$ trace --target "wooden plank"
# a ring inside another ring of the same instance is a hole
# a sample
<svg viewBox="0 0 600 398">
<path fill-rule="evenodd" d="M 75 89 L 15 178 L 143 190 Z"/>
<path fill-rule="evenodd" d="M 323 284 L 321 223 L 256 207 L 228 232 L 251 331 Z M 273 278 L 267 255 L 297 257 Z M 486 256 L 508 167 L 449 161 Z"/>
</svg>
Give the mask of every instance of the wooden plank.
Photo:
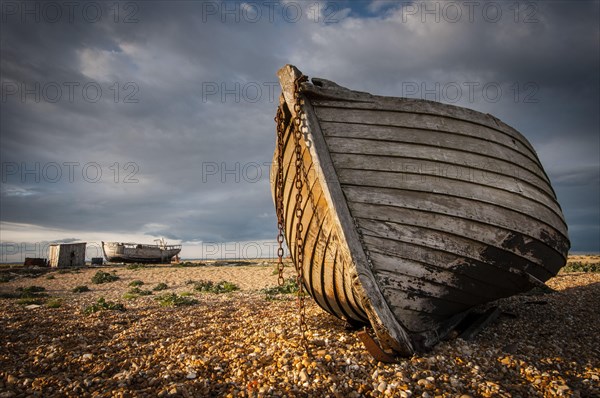
<svg viewBox="0 0 600 398">
<path fill-rule="evenodd" d="M 481 283 L 482 287 L 494 290 L 498 297 L 506 297 L 521 291 L 526 291 L 533 286 L 528 280 L 505 270 L 490 266 L 479 261 L 462 257 L 450 252 L 421 246 L 417 244 L 370 236 L 366 235 L 363 240 L 369 247 L 370 253 L 379 253 L 385 256 L 390 256 L 390 261 L 397 257 L 424 263 L 442 270 L 448 270 L 456 274 L 456 283 L 464 283 L 466 288 L 473 288 L 474 281 L 486 281 L 485 285 Z M 381 263 L 375 266 L 381 267 Z"/>
<path fill-rule="evenodd" d="M 318 225 L 325 224 L 329 230 L 328 234 L 318 236 L 326 242 L 322 252 L 314 253 L 310 259 L 305 262 L 305 268 L 308 268 L 309 285 L 313 288 L 312 292 L 324 309 L 343 319 L 350 320 L 367 321 L 366 316 L 362 310 L 358 309 L 355 301 L 351 303 L 345 294 L 352 291 L 350 286 L 336 286 L 334 273 L 346 274 L 344 263 L 335 264 L 339 254 L 335 251 L 338 245 L 331 242 L 338 240 L 336 233 L 332 226 L 331 215 L 326 212 L 327 206 L 320 183 L 316 178 L 316 173 L 311 173 L 313 162 L 307 172 L 308 184 L 312 184 L 311 194 L 303 193 L 304 199 L 304 210 L 303 225 L 308 235 L 313 227 L 311 222 L 306 220 L 307 216 L 315 214 L 314 218 Z M 314 245 L 319 246 L 317 239 L 309 240 L 305 235 L 305 251 Z M 337 278 L 344 281 L 343 275 Z M 307 252 L 304 257 L 307 258 Z"/>
<path fill-rule="evenodd" d="M 323 281 L 323 277 L 327 274 L 324 264 L 335 258 L 328 254 L 333 245 L 329 245 L 329 240 L 336 236 L 330 214 L 319 215 L 321 209 L 327 209 L 320 185 L 316 180 L 317 175 L 313 172 L 313 164 L 310 153 L 306 148 L 305 142 L 301 139 L 303 162 L 307 169 L 307 176 L 303 176 L 304 183 L 303 192 L 303 203 L 304 213 L 302 221 L 305 228 L 305 259 L 303 267 L 311 294 L 316 299 L 318 304 L 326 310 L 340 317 L 344 317 L 344 311 L 342 311 L 337 302 L 340 297 L 333 297 L 333 291 L 327 292 L 327 289 L 332 290 L 334 286 Z M 286 131 L 284 159 L 285 169 L 284 179 L 286 188 L 284 196 L 286 215 L 286 241 L 295 242 L 295 230 L 294 226 L 296 222 L 294 212 L 296 201 L 294 183 L 294 175 L 296 174 L 294 145 L 294 141 L 291 137 L 292 130 L 288 127 Z M 307 186 L 312 186 L 313 198 L 318 195 L 317 204 L 311 202 L 311 198 L 308 194 Z M 295 245 L 291 243 L 290 250 L 293 258 L 296 258 Z M 352 313 L 360 320 L 365 320 L 365 315 L 362 311 L 358 314 Z M 326 228 L 328 232 L 320 233 L 320 227 Z M 343 303 L 344 307 L 351 304 Z M 305 260 L 310 255 L 310 261 Z M 346 273 L 342 266 L 342 273 Z M 287 120 L 288 125 L 291 120 Z M 334 279 L 332 274 L 330 279 Z M 344 292 L 348 291 L 348 286 Z M 309 249 L 313 248 L 316 252 Z"/>
<path fill-rule="evenodd" d="M 365 346 L 367 350 L 376 361 L 386 363 L 392 363 L 396 362 L 395 356 L 390 352 L 385 352 L 375 341 L 368 333 L 365 328 L 357 333 L 358 336 Z"/>
<path fill-rule="evenodd" d="M 554 214 L 555 219 L 546 219 L 547 222 L 553 221 L 552 225 L 562 225 L 566 230 L 566 225 L 561 216 L 561 210 L 556 201 L 552 200 L 538 190 L 512 183 L 504 177 L 493 182 L 479 181 L 468 177 L 462 178 L 453 176 L 435 175 L 428 176 L 410 171 L 390 171 L 338 168 L 338 174 L 342 184 L 355 185 L 353 181 L 364 181 L 365 185 L 414 190 L 439 194 L 468 197 L 472 199 L 483 198 L 485 202 L 493 202 L 506 208 L 506 203 L 513 203 L 515 210 L 526 212 L 534 211 L 534 214 L 544 218 L 546 210 Z M 537 206 L 543 206 L 544 209 L 536 210 Z"/>
<path fill-rule="evenodd" d="M 559 253 L 567 253 L 568 247 L 566 237 L 553 227 L 538 222 L 530 217 L 517 212 L 481 202 L 440 195 L 431 195 L 422 192 L 406 190 L 399 192 L 393 189 L 356 186 L 344 186 L 344 192 L 350 202 L 367 203 L 421 210 L 438 214 L 444 214 L 507 229 L 513 232 L 538 239 L 554 249 Z"/>
<path fill-rule="evenodd" d="M 390 348 L 402 355 L 410 355 L 415 351 L 410 337 L 388 306 L 376 283 L 373 275 L 369 267 L 367 258 L 363 250 L 339 182 L 315 113 L 309 101 L 305 101 L 306 122 L 311 142 L 311 155 L 315 162 L 318 179 L 325 182 L 324 191 L 331 214 L 337 216 L 333 219 L 337 225 L 340 242 L 343 246 L 339 248 L 342 252 L 348 253 L 348 258 L 352 261 L 350 267 L 354 267 L 350 276 L 353 281 L 353 291 L 361 297 L 358 301 L 362 304 L 363 309 L 367 314 L 376 333 L 378 338 L 385 348 Z"/>
<path fill-rule="evenodd" d="M 476 153 L 447 148 L 435 147 L 409 143 L 397 143 L 389 141 L 379 141 L 354 138 L 346 138 L 330 137 L 326 140 L 332 153 L 342 153 L 387 156 L 414 159 L 432 160 L 462 165 L 469 164 L 482 169 L 523 179 L 537 186 L 550 186 L 542 172 L 534 162 L 528 160 L 521 163 L 515 163 L 499 158 L 493 158 Z M 537 177 L 530 178 L 531 173 Z"/>
<path fill-rule="evenodd" d="M 482 303 L 488 302 L 486 298 L 475 296 L 464 290 L 452 288 L 446 284 L 439 280 L 427 279 L 404 275 L 394 270 L 376 270 L 374 274 L 385 295 L 387 291 L 393 291 L 400 290 L 414 297 L 427 298 L 435 298 L 461 305 L 466 309 Z"/>
<path fill-rule="evenodd" d="M 324 231 L 325 223 L 316 216 L 316 213 L 311 211 L 312 216 L 308 224 L 304 224 L 305 231 L 304 238 L 304 257 L 308 260 L 304 262 L 304 267 L 309 293 L 321 307 L 330 312 L 332 310 L 327 308 L 327 304 L 324 300 L 320 285 L 319 277 L 314 275 L 321 272 L 315 265 L 320 263 L 319 252 L 318 254 L 317 249 L 322 247 L 326 242 L 328 236 L 328 232 Z M 323 240 L 325 243 L 321 243 Z"/>
<path fill-rule="evenodd" d="M 329 238 L 331 238 L 331 223 L 325 214 L 319 215 L 321 209 L 326 208 L 320 185 L 312 172 L 313 163 L 308 150 L 303 146 L 303 161 L 306 167 L 306 175 L 301 172 L 301 177 L 304 183 L 302 192 L 303 200 L 302 206 L 303 210 L 303 216 L 301 221 L 304 227 L 304 256 L 305 260 L 302 265 L 306 277 L 307 287 L 311 295 L 323 309 L 345 320 L 344 313 L 337 304 L 330 291 L 333 287 L 323 281 L 324 273 L 323 265 L 327 255 Z M 295 197 L 296 191 L 294 187 L 296 169 L 294 161 L 295 157 L 293 150 L 286 150 L 286 159 L 289 166 L 285 175 L 286 193 L 286 229 L 288 242 L 296 242 L 296 232 L 295 225 L 297 221 L 295 214 L 296 199 Z M 295 244 L 291 243 L 290 249 L 293 258 L 296 259 Z M 294 143 L 292 139 L 286 149 L 294 148 Z M 323 227 L 327 231 L 322 231 Z"/>
<path fill-rule="evenodd" d="M 293 142 L 286 148 L 284 160 L 284 164 L 288 165 L 284 174 L 284 214 L 286 239 L 289 244 L 296 241 L 295 228 L 296 218 L 295 214 L 296 200 L 295 177 L 296 173 L 295 158 L 294 152 L 289 150 L 289 147 L 293 147 Z M 311 171 L 313 167 L 313 163 L 308 150 L 304 148 L 302 152 L 302 156 L 305 166 L 307 175 L 305 177 L 304 173 L 300 172 L 303 183 L 303 189 L 302 193 L 303 201 L 303 210 L 307 209 L 310 203 L 309 192 L 317 188 L 316 179 L 307 180 L 307 176 L 309 177 L 313 175 Z M 293 244 L 288 246 L 293 258 L 295 258 L 295 245 Z M 303 218 L 302 222 L 307 222 Z"/>
<path fill-rule="evenodd" d="M 501 312 L 498 307 L 491 307 L 483 313 L 478 316 L 459 336 L 461 338 L 468 341 L 471 340 L 486 327 L 491 323 L 497 319 Z"/>
<path fill-rule="evenodd" d="M 355 315 L 351 319 L 359 320 L 367 324 L 369 323 L 368 317 L 357 300 L 352 290 L 352 280 L 348 277 L 351 271 L 347 266 L 351 261 L 343 257 L 343 253 L 338 251 L 336 254 L 336 264 L 344 264 L 345 266 L 336 266 L 334 270 L 334 279 L 337 293 L 348 313 Z"/>
<path fill-rule="evenodd" d="M 424 226 L 431 229 L 452 233 L 458 233 L 466 238 L 480 241 L 499 250 L 510 250 L 537 267 L 546 268 L 550 274 L 565 261 L 562 255 L 539 240 L 525 235 L 518 235 L 513 232 L 503 228 L 448 215 L 398 207 L 383 206 L 373 204 L 349 202 L 350 210 L 355 218 L 375 220 L 379 222 L 389 222 L 397 220 L 404 224 L 419 226 Z M 535 257 L 532 253 L 536 253 Z"/>
<path fill-rule="evenodd" d="M 496 130 L 501 134 L 505 134 L 529 149 L 529 151 L 537 157 L 536 152 L 526 138 L 515 129 L 491 115 L 460 107 L 427 100 L 376 96 L 366 93 L 353 92 L 349 90 L 331 90 L 333 101 L 319 97 L 324 90 L 306 83 L 301 86 L 308 97 L 315 97 L 313 101 L 316 107 L 332 107 L 375 110 L 381 111 L 390 110 L 408 113 L 431 115 L 470 122 Z"/>
<path fill-rule="evenodd" d="M 295 82 L 302 74 L 295 66 L 291 65 L 286 65 L 279 69 L 277 73 L 278 78 L 282 89 L 282 96 L 291 114 L 292 118 L 295 116 L 295 112 L 294 107 L 296 101 L 295 96 Z"/>
<path fill-rule="evenodd" d="M 337 305 L 336 301 L 331 299 L 332 292 L 327 292 L 327 290 L 332 290 L 333 286 L 327 286 L 323 283 L 324 273 L 325 272 L 324 268 L 328 257 L 327 253 L 330 248 L 331 238 L 334 233 L 333 229 L 333 225 L 326 225 L 327 231 L 326 229 L 322 238 L 318 240 L 314 256 L 310 264 L 314 266 L 314 271 L 308 275 L 312 280 L 312 284 L 321 302 L 325 303 L 324 309 L 328 312 L 333 314 L 340 318 L 344 319 L 344 315 Z"/>
<path fill-rule="evenodd" d="M 435 330 L 441 326 L 443 321 L 458 313 L 462 312 L 471 307 L 467 305 L 456 303 L 439 298 L 433 297 L 418 296 L 402 290 L 391 288 L 385 290 L 384 294 L 389 305 L 397 316 L 401 317 L 411 332 L 427 330 Z M 410 311 L 407 315 L 406 311 Z"/>
<path fill-rule="evenodd" d="M 466 268 L 462 273 L 455 273 L 454 267 L 447 264 L 430 264 L 420 261 L 408 258 L 392 255 L 388 253 L 382 253 L 386 248 L 372 247 L 369 253 L 372 260 L 374 273 L 382 272 L 393 272 L 398 274 L 431 281 L 446 285 L 449 289 L 461 290 L 469 294 L 482 300 L 495 300 L 497 297 L 508 294 L 514 289 L 509 284 L 499 287 L 490 283 L 489 280 L 481 279 L 481 273 L 473 272 L 472 269 Z M 407 256 L 411 256 L 410 252 L 402 255 Z"/>
<path fill-rule="evenodd" d="M 540 189 L 549 190 L 549 185 L 534 174 L 520 166 L 516 166 L 502 160 L 487 158 L 480 155 L 452 150 L 433 149 L 411 144 L 391 146 L 384 143 L 377 143 L 373 145 L 366 143 L 352 143 L 345 140 L 332 138 L 330 145 L 333 156 L 366 156 L 370 158 L 381 157 L 380 165 L 386 159 L 390 159 L 400 167 L 402 167 L 407 171 L 427 170 L 428 161 L 440 165 L 429 172 L 434 173 L 438 172 L 442 177 L 444 174 L 452 176 L 453 166 L 455 174 L 459 170 L 473 180 L 493 181 L 495 175 L 502 175 L 514 178 L 517 188 L 521 188 L 521 184 L 530 184 Z M 366 168 L 355 163 L 355 168 L 361 169 Z M 549 196 L 554 194 L 550 190 Z"/>
<path fill-rule="evenodd" d="M 477 136 L 478 131 L 483 131 L 483 138 L 493 142 L 517 149 L 539 163 L 539 158 L 527 140 L 519 133 L 513 130 L 516 134 L 499 131 L 495 119 L 494 125 L 480 123 L 469 119 L 465 119 L 425 112 L 412 112 L 401 108 L 393 109 L 371 109 L 360 104 L 356 107 L 345 106 L 341 107 L 317 106 L 319 118 L 324 122 L 336 122 L 405 127 L 438 131 L 445 131 L 468 135 Z M 379 120 L 375 118 L 365 120 L 358 117 L 344 119 L 339 116 L 346 116 L 350 112 L 356 112 L 362 114 L 380 114 L 384 117 Z"/>
<path fill-rule="evenodd" d="M 432 229 L 425 226 L 415 226 L 391 222 L 382 222 L 365 219 L 360 219 L 359 228 L 364 236 L 369 236 L 418 245 L 428 249 L 438 250 L 450 253 L 470 261 L 474 260 L 483 264 L 484 273 L 491 268 L 496 268 L 502 271 L 511 272 L 510 267 L 522 271 L 526 270 L 530 273 L 535 272 L 534 276 L 546 281 L 553 276 L 550 272 L 542 267 L 535 267 L 528 260 L 517 255 L 506 249 L 500 249 L 490 252 L 489 246 L 477 240 L 463 237 L 453 232 L 445 232 Z"/>
<path fill-rule="evenodd" d="M 463 181 L 444 178 L 439 178 L 435 185 L 414 181 L 404 173 L 382 172 L 366 170 L 344 169 L 337 171 L 342 185 L 365 186 L 379 188 L 390 188 L 405 191 L 415 191 L 425 193 L 427 197 L 440 196 L 447 196 L 457 200 L 466 199 L 521 213 L 538 223 L 545 223 L 558 230 L 565 235 L 567 234 L 567 226 L 555 209 L 551 209 L 540 203 L 520 195 L 495 188 Z"/>
<path fill-rule="evenodd" d="M 493 186 L 511 191 L 520 192 L 527 196 L 548 204 L 556 201 L 550 188 L 534 174 L 529 174 L 525 176 L 520 175 L 516 176 L 504 173 L 499 167 L 495 168 L 490 164 L 483 166 L 491 169 L 482 168 L 481 164 L 454 163 L 446 161 L 437 161 L 426 159 L 395 157 L 389 156 L 340 153 L 332 153 L 332 158 L 337 170 L 343 168 L 410 173 L 414 175 L 413 180 L 435 184 L 438 177 L 446 177 Z"/>
<path fill-rule="evenodd" d="M 323 281 L 324 285 L 329 286 L 331 290 L 331 294 L 327 298 L 335 302 L 337 306 L 343 315 L 342 318 L 347 321 L 355 321 L 359 319 L 359 315 L 355 314 L 344 295 L 344 290 L 345 286 L 343 286 L 342 281 L 335 276 L 341 275 L 343 266 L 338 263 L 339 258 L 336 252 L 330 266 L 324 265 L 322 272 L 324 273 Z M 365 322 L 368 323 L 368 318 Z"/>
<path fill-rule="evenodd" d="M 449 126 L 445 124 L 436 129 L 421 127 L 388 126 L 379 124 L 375 125 L 364 123 L 349 123 L 343 121 L 339 122 L 321 122 L 326 137 L 350 138 L 421 144 L 473 152 L 492 157 L 509 160 L 514 163 L 519 164 L 525 161 L 539 164 L 538 160 L 524 147 L 515 146 L 509 137 L 499 141 L 497 132 L 492 130 L 469 124 L 462 126 Z M 411 125 L 419 124 L 419 119 L 423 119 L 423 125 L 432 125 L 424 115 L 418 115 Z"/>
</svg>

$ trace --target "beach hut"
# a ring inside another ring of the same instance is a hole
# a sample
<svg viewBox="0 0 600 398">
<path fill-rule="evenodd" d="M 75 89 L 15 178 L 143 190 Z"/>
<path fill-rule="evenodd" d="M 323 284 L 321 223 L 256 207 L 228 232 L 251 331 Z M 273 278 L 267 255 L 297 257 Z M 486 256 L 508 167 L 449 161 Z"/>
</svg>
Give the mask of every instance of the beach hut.
<svg viewBox="0 0 600 398">
<path fill-rule="evenodd" d="M 81 267 L 85 265 L 85 256 L 86 242 L 80 243 L 58 244 L 53 244 L 49 246 L 49 263 L 51 267 Z"/>
</svg>

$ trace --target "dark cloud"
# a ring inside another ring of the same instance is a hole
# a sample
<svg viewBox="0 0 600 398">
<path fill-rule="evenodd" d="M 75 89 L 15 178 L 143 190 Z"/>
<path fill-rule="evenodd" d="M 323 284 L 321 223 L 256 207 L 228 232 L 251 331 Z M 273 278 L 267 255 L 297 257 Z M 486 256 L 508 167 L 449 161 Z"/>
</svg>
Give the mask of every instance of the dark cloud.
<svg viewBox="0 0 600 398">
<path fill-rule="evenodd" d="M 599 77 L 597 2 L 534 2 L 534 23 L 515 22 L 511 9 L 503 3 L 503 17 L 495 24 L 476 14 L 474 21 L 421 23 L 421 15 L 407 14 L 407 8 L 420 2 L 331 2 L 332 8 L 301 3 L 303 18 L 297 21 L 283 14 L 284 2 L 270 10 L 264 7 L 259 18 L 240 3 L 227 3 L 234 13 L 224 13 L 224 2 L 146 2 L 120 2 L 117 23 L 108 3 L 99 2 L 104 16 L 93 24 L 76 12 L 73 22 L 64 16 L 58 23 L 26 21 L 3 10 L 0 68 L 4 94 L 0 122 L 0 152 L 5 178 L 2 182 L 1 221 L 69 231 L 95 231 L 110 238 L 111 233 L 137 233 L 184 241 L 236 241 L 270 239 L 275 234 L 275 218 L 268 182 L 268 169 L 274 147 L 274 115 L 280 88 L 274 86 L 276 70 L 285 63 L 295 63 L 305 74 L 328 78 L 348 87 L 385 95 L 405 95 L 406 83 L 432 87 L 437 84 L 479 82 L 473 101 L 464 91 L 457 104 L 494 114 L 526 135 L 537 149 L 555 186 L 570 227 L 575 251 L 600 250 L 598 195 L 599 155 L 598 129 Z M 37 82 L 52 97 L 53 83 L 62 87 L 62 97 L 56 103 L 8 94 L 7 89 L 33 88 Z M 51 173 L 50 163 L 60 164 L 63 175 L 57 180 L 20 173 L 23 167 Z M 489 82 L 500 84 L 504 93 L 498 102 L 487 101 L 480 88 Z M 89 83 L 100 87 L 103 95 L 91 102 L 95 86 L 84 95 L 83 86 Z M 66 161 L 77 164 L 73 181 L 68 181 Z M 94 175 L 81 175 L 84 168 L 90 173 L 100 168 L 103 178 L 93 183 Z M 68 84 L 76 84 L 72 100 L 68 99 Z M 523 101 L 530 94 L 535 102 Z"/>
</svg>

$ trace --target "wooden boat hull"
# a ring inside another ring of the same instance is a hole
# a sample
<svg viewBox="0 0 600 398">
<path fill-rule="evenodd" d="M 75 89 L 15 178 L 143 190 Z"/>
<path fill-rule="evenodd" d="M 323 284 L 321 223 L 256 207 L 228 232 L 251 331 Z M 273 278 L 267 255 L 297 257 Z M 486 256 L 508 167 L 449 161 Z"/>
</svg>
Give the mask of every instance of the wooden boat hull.
<svg viewBox="0 0 600 398">
<path fill-rule="evenodd" d="M 349 90 L 325 79 L 313 79 L 298 86 L 304 129 L 300 145 L 302 153 L 302 168 L 296 169 L 293 133 L 295 81 L 301 74 L 295 67 L 287 65 L 278 72 L 282 88 L 280 103 L 285 129 L 283 151 L 283 202 L 286 239 L 292 258 L 296 263 L 296 190 L 295 179 L 298 172 L 303 182 L 303 257 L 304 283 L 309 293 L 323 309 L 348 322 L 372 324 L 381 346 L 403 356 L 429 348 L 442 338 L 476 306 L 529 290 L 555 275 L 566 262 L 569 245 L 566 223 L 547 175 L 530 143 L 517 131 L 492 116 L 467 109 L 424 100 L 384 97 Z M 277 149 L 271 176 L 273 198 L 277 195 Z"/>
<path fill-rule="evenodd" d="M 181 250 L 181 245 L 172 245 L 164 247 L 157 245 L 131 244 L 116 242 L 102 242 L 104 256 L 108 262 L 139 263 L 169 263 L 174 256 L 178 255 Z"/>
</svg>

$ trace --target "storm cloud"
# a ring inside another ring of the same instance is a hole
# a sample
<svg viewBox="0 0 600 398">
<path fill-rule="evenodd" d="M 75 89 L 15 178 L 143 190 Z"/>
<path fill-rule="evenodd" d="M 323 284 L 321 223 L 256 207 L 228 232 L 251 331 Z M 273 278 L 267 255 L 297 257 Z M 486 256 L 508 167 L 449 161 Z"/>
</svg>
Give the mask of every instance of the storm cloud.
<svg viewBox="0 0 600 398">
<path fill-rule="evenodd" d="M 198 1 L 58 2 L 2 1 L 0 152 L 2 167 L 0 238 L 3 244 L 78 239 L 90 241 L 133 239 L 146 242 L 161 236 L 184 245 L 183 257 L 198 257 L 197 245 L 233 242 L 274 242 L 276 220 L 267 177 L 275 144 L 274 115 L 280 93 L 275 71 L 288 62 L 294 64 L 308 76 L 327 78 L 347 87 L 382 95 L 418 97 L 450 103 L 493 114 L 526 135 L 536 149 L 550 177 L 566 217 L 574 251 L 600 251 L 599 45 L 598 2 L 390 2 L 385 1 L 275 2 L 226 2 Z"/>
</svg>

